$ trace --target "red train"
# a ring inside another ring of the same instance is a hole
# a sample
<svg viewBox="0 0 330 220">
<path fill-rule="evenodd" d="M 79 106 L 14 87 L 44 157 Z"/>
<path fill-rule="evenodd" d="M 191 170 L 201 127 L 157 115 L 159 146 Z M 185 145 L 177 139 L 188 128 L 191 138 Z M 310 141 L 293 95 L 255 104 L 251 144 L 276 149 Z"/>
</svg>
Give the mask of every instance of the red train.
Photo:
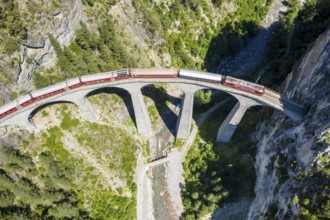
<svg viewBox="0 0 330 220">
<path fill-rule="evenodd" d="M 20 109 L 25 107 L 37 101 L 71 90 L 84 86 L 132 78 L 177 78 L 175 77 L 200 81 L 204 81 L 221 84 L 251 93 L 258 95 L 263 95 L 265 92 L 265 87 L 249 82 L 222 75 L 197 71 L 181 69 L 133 69 L 127 70 L 121 70 L 90 75 L 86 75 L 65 81 L 61 83 L 55 84 L 19 97 L 18 99 L 0 107 L 0 119 L 5 117 Z"/>
</svg>

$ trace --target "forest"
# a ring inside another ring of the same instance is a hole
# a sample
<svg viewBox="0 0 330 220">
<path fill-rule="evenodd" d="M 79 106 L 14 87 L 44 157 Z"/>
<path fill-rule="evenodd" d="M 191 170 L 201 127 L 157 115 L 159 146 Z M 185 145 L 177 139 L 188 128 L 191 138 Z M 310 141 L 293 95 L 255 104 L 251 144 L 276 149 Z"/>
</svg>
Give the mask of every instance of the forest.
<svg viewBox="0 0 330 220">
<path fill-rule="evenodd" d="M 27 30 L 23 20 L 22 21 L 17 3 L 13 0 L 7 1 L 0 1 L 0 36 L 1 44 L 4 48 L 0 48 L 1 54 L 10 55 L 14 52 L 18 50 L 20 46 L 27 38 Z"/>
<path fill-rule="evenodd" d="M 136 187 L 133 179 L 136 160 L 135 154 L 136 150 L 141 144 L 128 135 L 122 129 L 79 120 L 72 115 L 77 115 L 77 110 L 65 104 L 53 106 L 58 114 L 59 125 L 50 128 L 40 134 L 32 133 L 28 136 L 22 135 L 17 137 L 20 143 L 15 146 L 1 146 L 0 158 L 1 162 L 0 175 L 0 219 L 107 219 L 115 217 L 117 219 L 133 219 L 135 215 L 135 195 Z M 115 190 L 111 189 L 110 179 L 105 178 L 104 173 L 110 173 L 109 169 L 116 174 L 113 178 L 125 180 L 125 184 Z M 64 134 L 70 132 L 73 141 L 80 145 L 75 149 L 82 149 L 79 154 L 72 152 L 64 141 Z M 39 113 L 43 119 L 49 117 L 50 109 L 45 108 Z M 101 170 L 90 162 L 94 160 L 105 168 Z M 100 103 L 99 97 L 91 96 L 91 101 Z M 86 149 L 89 153 L 88 155 L 83 153 Z M 111 144 L 111 152 L 107 149 Z M 86 132 L 81 133 L 82 129 Z"/>
<path fill-rule="evenodd" d="M 177 0 L 167 7 L 164 3 L 156 5 L 149 1 L 134 1 L 132 2 L 137 11 L 142 14 L 147 29 L 152 36 L 161 36 L 167 41 L 158 48 L 160 54 L 167 51 L 171 56 L 172 66 L 185 68 L 213 70 L 221 59 L 228 57 L 238 51 L 244 46 L 248 39 L 256 33 L 258 25 L 267 12 L 267 6 L 262 6 L 265 0 L 255 0 L 248 3 L 244 0 L 239 1 L 237 10 L 215 25 L 217 18 L 210 14 L 211 12 L 211 6 L 204 1 L 183 1 Z M 69 76 L 73 77 L 85 74 L 130 67 L 139 66 L 139 58 L 135 57 L 128 52 L 126 46 L 116 28 L 116 20 L 110 16 L 105 17 L 107 18 L 102 18 L 97 30 L 98 33 L 92 32 L 82 23 L 80 29 L 76 31 L 76 36 L 74 42 L 69 46 L 62 48 L 53 36 L 49 35 L 49 38 L 56 52 L 58 59 L 58 65 L 59 69 L 55 68 L 47 69 L 39 68 L 33 75 L 34 85 L 39 88 L 61 81 Z M 194 30 L 200 26 L 205 30 L 198 36 L 198 40 L 193 40 L 191 36 L 197 35 Z M 214 17 L 208 24 L 204 19 L 203 13 L 207 15 L 210 19 Z M 181 26 L 173 26 L 175 20 L 180 20 Z M 176 33 L 170 32 L 173 28 L 177 28 L 180 32 Z M 85 2 L 89 7 L 93 7 L 94 3 Z M 184 16 L 185 11 L 189 11 L 188 16 Z M 152 61 L 149 65 L 152 67 L 154 65 Z M 254 13 L 257 7 L 258 14 Z M 270 4 L 271 0 L 266 3 Z M 214 43 L 210 46 L 211 41 Z"/>
</svg>

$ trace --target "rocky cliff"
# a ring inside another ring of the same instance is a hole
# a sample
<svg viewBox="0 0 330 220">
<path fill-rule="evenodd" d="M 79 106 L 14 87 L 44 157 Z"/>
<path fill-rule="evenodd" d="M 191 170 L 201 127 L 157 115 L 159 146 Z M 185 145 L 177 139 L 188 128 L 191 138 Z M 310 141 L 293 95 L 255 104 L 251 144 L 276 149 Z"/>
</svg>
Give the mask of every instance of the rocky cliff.
<svg viewBox="0 0 330 220">
<path fill-rule="evenodd" d="M 48 34 L 52 34 L 62 46 L 67 45 L 71 42 L 75 34 L 75 30 L 79 27 L 80 23 L 87 20 L 85 15 L 83 6 L 81 0 L 77 0 L 73 1 L 66 1 L 60 4 L 56 4 L 52 1 L 34 2 L 19 2 L 19 8 L 21 16 L 24 15 L 24 20 L 27 31 L 27 39 L 20 47 L 21 49 L 10 56 L 6 57 L 0 61 L 0 70 L 4 70 L 2 74 L 9 76 L 13 72 L 9 85 L 5 85 L 0 81 L 0 90 L 6 103 L 10 98 L 16 98 L 9 95 L 11 91 L 20 91 L 24 92 L 32 90 L 33 86 L 31 77 L 34 70 L 38 67 L 42 67 L 49 68 L 54 66 L 56 62 L 56 54 L 48 38 Z M 7 64 L 13 62 L 15 63 L 12 65 Z"/>
<path fill-rule="evenodd" d="M 303 121 L 294 123 L 283 115 L 277 112 L 274 113 L 270 121 L 259 126 L 256 136 L 258 140 L 256 161 L 257 181 L 255 187 L 256 197 L 250 207 L 248 219 L 259 219 L 260 217 L 280 219 L 291 219 L 307 207 L 309 202 L 313 203 L 317 203 L 318 197 L 327 190 L 328 180 L 317 183 L 318 185 L 318 191 L 315 187 L 307 196 L 306 193 L 310 188 L 312 183 L 317 182 L 316 176 L 322 171 L 322 164 L 329 163 L 329 157 L 330 143 L 329 139 L 330 127 L 330 29 L 321 35 L 308 51 L 287 79 L 284 88 L 286 96 L 311 108 Z M 299 197 L 304 197 L 304 205 L 302 205 L 301 198 L 299 203 Z"/>
</svg>

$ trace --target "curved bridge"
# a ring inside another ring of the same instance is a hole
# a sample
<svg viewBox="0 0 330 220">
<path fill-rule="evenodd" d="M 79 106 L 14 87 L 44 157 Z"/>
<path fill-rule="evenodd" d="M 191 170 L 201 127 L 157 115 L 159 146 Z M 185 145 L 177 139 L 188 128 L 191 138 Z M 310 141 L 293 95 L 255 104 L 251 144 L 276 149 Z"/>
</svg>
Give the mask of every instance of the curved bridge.
<svg viewBox="0 0 330 220">
<path fill-rule="evenodd" d="M 219 128 L 217 137 L 217 141 L 222 142 L 229 142 L 236 128 L 243 116 L 245 112 L 249 107 L 257 105 L 267 106 L 281 111 L 293 120 L 297 121 L 303 118 L 307 111 L 304 107 L 284 98 L 281 94 L 277 93 L 266 88 L 265 94 L 260 96 L 220 84 L 188 79 L 176 78 L 131 78 L 128 79 L 91 85 L 86 85 L 73 90 L 69 90 L 54 96 L 43 99 L 23 108 L 0 120 L 0 127 L 14 125 L 23 127 L 31 131 L 39 129 L 33 124 L 32 117 L 32 113 L 42 106 L 53 103 L 64 102 L 69 102 L 77 105 L 81 113 L 89 120 L 97 122 L 97 116 L 93 109 L 93 107 L 86 98 L 91 92 L 102 88 L 113 87 L 121 88 L 130 92 L 134 110 L 136 124 L 138 132 L 146 136 L 151 136 L 152 133 L 150 120 L 146 106 L 143 100 L 143 96 L 141 92 L 141 88 L 149 84 L 164 83 L 169 83 L 174 84 L 183 90 L 184 94 L 182 101 L 177 123 L 176 139 L 187 139 L 189 136 L 192 118 L 194 93 L 200 89 L 209 89 L 220 90 L 228 93 L 235 97 L 238 101 L 230 113 Z"/>
</svg>

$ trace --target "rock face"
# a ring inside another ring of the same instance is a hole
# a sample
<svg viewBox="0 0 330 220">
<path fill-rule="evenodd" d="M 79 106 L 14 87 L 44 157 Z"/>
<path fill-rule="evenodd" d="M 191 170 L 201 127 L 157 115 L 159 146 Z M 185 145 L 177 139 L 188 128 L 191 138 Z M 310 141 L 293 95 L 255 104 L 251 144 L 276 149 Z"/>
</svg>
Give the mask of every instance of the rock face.
<svg viewBox="0 0 330 220">
<path fill-rule="evenodd" d="M 17 52 L 11 57 L 7 59 L 13 59 L 18 58 L 19 62 L 16 71 L 16 82 L 12 85 L 10 89 L 14 91 L 18 91 L 22 90 L 29 91 L 33 88 L 31 77 L 33 71 L 40 67 L 50 68 L 55 65 L 56 59 L 56 55 L 54 50 L 52 47 L 48 38 L 48 34 L 52 34 L 62 46 L 68 45 L 74 37 L 75 31 L 79 26 L 81 21 L 83 22 L 87 20 L 84 11 L 83 4 L 80 0 L 79 0 L 65 2 L 54 11 L 51 10 L 51 1 L 43 2 L 41 7 L 45 10 L 46 15 L 42 16 L 40 20 L 37 20 L 33 28 L 28 25 L 28 40 L 22 47 L 21 51 Z M 8 100 L 9 89 L 8 88 L 3 91 L 8 95 L 4 98 Z"/>
<path fill-rule="evenodd" d="M 279 22 L 280 17 L 282 13 L 287 11 L 287 6 L 281 0 L 277 0 L 272 3 L 270 7 L 267 15 L 261 23 L 260 26 L 261 28 L 256 36 L 250 43 L 243 48 L 239 53 L 220 65 L 217 70 L 217 73 L 226 75 L 230 74 L 241 75 L 247 74 L 254 70 L 261 61 L 264 56 L 265 51 L 267 44 L 267 39 L 271 36 L 272 32 Z"/>
<path fill-rule="evenodd" d="M 259 127 L 259 131 L 256 132 L 256 137 L 259 141 L 255 167 L 257 172 L 257 181 L 255 187 L 256 198 L 252 203 L 249 210 L 248 219 L 259 219 L 259 217 L 271 212 L 276 219 L 292 219 L 294 215 L 298 213 L 298 207 L 292 204 L 292 199 L 295 194 L 292 189 L 304 189 L 303 183 L 295 178 L 303 172 L 312 172 L 312 166 L 321 154 L 327 154 L 330 145 L 321 138 L 326 132 L 330 132 L 330 41 L 330 28 L 325 33 L 323 33 L 309 50 L 298 65 L 287 79 L 285 87 L 285 95 L 291 99 L 310 107 L 310 110 L 302 122 L 293 123 L 282 115 L 278 113 L 274 113 L 270 122 Z"/>
<path fill-rule="evenodd" d="M 163 47 L 166 42 L 158 33 L 152 34 L 148 31 L 144 23 L 146 18 L 142 15 L 134 8 L 133 3 L 134 0 L 121 0 L 116 4 L 109 10 L 109 14 L 118 19 L 118 30 L 125 32 L 125 39 L 132 45 L 132 48 L 128 48 L 129 52 L 140 59 L 138 64 L 140 68 L 141 67 L 150 65 L 151 60 L 156 67 L 168 66 L 171 65 L 171 57 L 169 53 L 162 53 L 160 57 L 159 52 L 155 49 Z M 144 56 L 140 56 L 136 48 L 143 52 Z M 149 43 L 153 45 L 153 47 L 149 47 Z"/>
</svg>

